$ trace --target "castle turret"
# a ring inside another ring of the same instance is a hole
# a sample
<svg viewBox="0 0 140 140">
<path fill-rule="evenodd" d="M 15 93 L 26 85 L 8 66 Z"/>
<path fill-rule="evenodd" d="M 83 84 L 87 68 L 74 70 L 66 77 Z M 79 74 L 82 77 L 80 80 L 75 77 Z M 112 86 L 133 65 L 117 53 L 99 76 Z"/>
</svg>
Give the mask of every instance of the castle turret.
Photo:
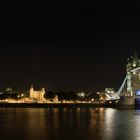
<svg viewBox="0 0 140 140">
<path fill-rule="evenodd" d="M 30 91 L 30 98 L 34 97 L 33 96 L 33 93 L 34 89 L 32 84 L 29 91 Z"/>
<path fill-rule="evenodd" d="M 44 87 L 41 89 L 43 93 L 44 91 L 45 93 L 45 88 Z"/>
<path fill-rule="evenodd" d="M 33 91 L 34 90 L 33 85 L 31 85 L 30 90 L 31 91 Z"/>
</svg>

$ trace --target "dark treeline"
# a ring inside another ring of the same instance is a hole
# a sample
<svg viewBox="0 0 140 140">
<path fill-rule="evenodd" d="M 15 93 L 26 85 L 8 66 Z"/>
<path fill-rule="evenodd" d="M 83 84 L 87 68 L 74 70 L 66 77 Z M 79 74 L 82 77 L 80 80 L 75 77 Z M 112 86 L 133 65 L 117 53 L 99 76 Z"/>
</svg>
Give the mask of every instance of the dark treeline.
<svg viewBox="0 0 140 140">
<path fill-rule="evenodd" d="M 84 93 L 86 94 L 83 96 L 78 95 L 77 92 L 73 91 L 63 92 L 65 91 L 59 91 L 55 92 L 51 91 L 50 91 L 46 92 L 46 93 L 44 97 L 47 99 L 54 99 L 57 94 L 58 98 L 59 101 L 64 100 L 69 100 L 67 101 L 74 100 L 90 100 L 94 98 L 95 101 L 98 101 L 100 97 L 98 94 L 92 93 L 88 94 Z"/>
<path fill-rule="evenodd" d="M 76 100 L 78 97 L 76 93 L 77 92 L 69 91 L 70 92 L 58 91 L 59 92 L 48 91 L 45 95 L 44 97 L 47 99 L 52 99 L 57 95 L 59 100 Z"/>
<path fill-rule="evenodd" d="M 11 88 L 8 88 L 4 91 L 0 92 L 0 100 L 4 100 L 9 98 L 12 99 L 20 99 L 24 97 L 29 97 L 29 91 L 15 91 Z"/>
</svg>

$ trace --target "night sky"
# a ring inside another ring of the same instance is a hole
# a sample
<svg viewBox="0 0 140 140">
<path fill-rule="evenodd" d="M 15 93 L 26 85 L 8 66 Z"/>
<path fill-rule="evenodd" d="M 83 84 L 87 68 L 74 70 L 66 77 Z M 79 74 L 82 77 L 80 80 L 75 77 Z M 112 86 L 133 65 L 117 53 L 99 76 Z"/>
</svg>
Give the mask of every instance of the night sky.
<svg viewBox="0 0 140 140">
<path fill-rule="evenodd" d="M 15 89 L 29 89 L 30 85 L 34 84 L 36 88 L 41 88 L 43 84 L 48 90 L 79 90 L 94 91 L 102 90 L 106 87 L 113 87 L 118 90 L 125 76 L 125 69 L 127 58 L 134 54 L 136 51 L 140 56 L 140 11 L 137 6 L 139 4 L 120 2 L 116 3 L 112 3 L 105 1 L 99 1 L 95 2 L 90 0 L 64 0 L 56 1 L 52 0 L 48 1 L 46 0 L 34 1 L 20 0 L 20 2 L 16 2 L 5 0 L 0 3 L 0 11 L 1 15 L 0 22 L 0 89 L 3 89 L 7 87 L 12 87 Z"/>
</svg>

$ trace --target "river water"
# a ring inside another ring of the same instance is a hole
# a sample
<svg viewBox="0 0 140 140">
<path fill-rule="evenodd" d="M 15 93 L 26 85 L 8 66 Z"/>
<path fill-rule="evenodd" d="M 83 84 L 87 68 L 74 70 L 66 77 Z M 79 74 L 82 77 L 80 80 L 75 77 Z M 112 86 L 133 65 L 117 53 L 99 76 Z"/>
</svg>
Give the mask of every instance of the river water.
<svg viewBox="0 0 140 140">
<path fill-rule="evenodd" d="M 68 108 L 60 109 L 56 109 L 34 108 L 0 108 L 0 138 L 3 140 L 12 140 L 10 139 L 19 140 L 75 140 L 140 140 L 140 110 L 120 110 L 109 108 L 94 108 L 96 109 L 88 108 L 81 108 L 66 109 Z"/>
</svg>

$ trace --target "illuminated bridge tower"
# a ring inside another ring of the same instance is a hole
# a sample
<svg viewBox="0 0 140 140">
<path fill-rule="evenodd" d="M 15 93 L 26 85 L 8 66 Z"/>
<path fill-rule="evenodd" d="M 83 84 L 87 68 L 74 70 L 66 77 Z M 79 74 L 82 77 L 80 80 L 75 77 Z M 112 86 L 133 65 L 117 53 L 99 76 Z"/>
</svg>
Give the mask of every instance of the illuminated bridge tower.
<svg viewBox="0 0 140 140">
<path fill-rule="evenodd" d="M 132 91 L 131 78 L 131 74 L 132 64 L 129 60 L 129 59 L 128 57 L 128 62 L 126 70 L 127 74 L 127 94 L 131 95 L 132 97 Z"/>
<path fill-rule="evenodd" d="M 124 106 L 130 107 L 130 106 L 134 108 L 135 107 L 139 106 L 140 109 L 140 60 L 139 60 L 137 55 L 135 52 L 134 56 L 129 59 L 128 57 L 128 62 L 126 66 L 126 77 L 123 83 L 118 91 L 118 95 L 120 95 L 120 98 L 118 106 L 120 105 L 121 107 Z"/>
<path fill-rule="evenodd" d="M 128 57 L 128 62 L 126 68 L 127 66 L 126 70 L 127 74 L 127 94 L 130 96 L 135 96 L 135 94 L 140 88 L 140 68 L 139 70 L 140 64 L 140 60 L 138 58 L 137 54 L 135 53 L 133 58 L 132 56 L 130 60 Z"/>
</svg>

